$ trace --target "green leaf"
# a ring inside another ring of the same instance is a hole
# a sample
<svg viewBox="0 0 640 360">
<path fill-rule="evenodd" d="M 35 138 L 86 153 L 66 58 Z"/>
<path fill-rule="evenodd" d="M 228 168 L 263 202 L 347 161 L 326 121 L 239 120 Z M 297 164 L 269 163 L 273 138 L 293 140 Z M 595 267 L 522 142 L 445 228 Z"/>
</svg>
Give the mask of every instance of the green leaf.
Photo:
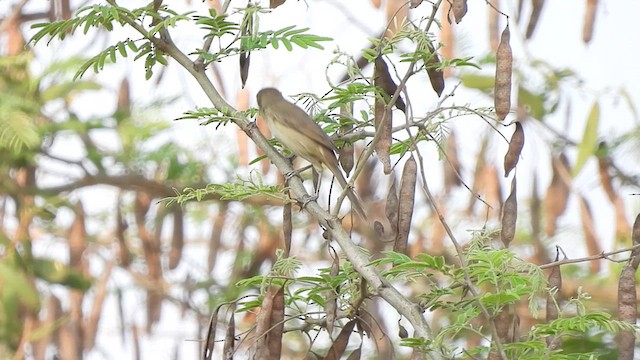
<svg viewBox="0 0 640 360">
<path fill-rule="evenodd" d="M 40 305 L 40 298 L 36 289 L 32 284 L 34 283 L 29 280 L 25 273 L 8 261 L 0 262 L 0 279 L 3 279 L 0 283 L 0 293 L 2 293 L 2 298 L 13 297 L 17 298 L 21 304 L 31 309 L 37 309 Z"/>
<path fill-rule="evenodd" d="M 119 42 L 117 45 L 118 51 L 119 51 L 121 56 L 126 58 L 127 57 L 127 53 L 126 48 L 123 42 Z"/>
<path fill-rule="evenodd" d="M 588 159 L 593 155 L 597 149 L 597 140 L 599 120 L 600 116 L 599 104 L 596 100 L 593 105 L 588 116 L 582 139 L 578 146 L 578 153 L 576 163 L 572 172 L 572 176 L 577 176 Z"/>
<path fill-rule="evenodd" d="M 279 30 L 276 30 L 273 34 L 274 38 L 275 37 L 279 36 L 295 28 L 295 25 L 290 25 L 292 26 L 288 26 Z M 299 32 L 304 32 L 310 29 L 308 28 L 304 28 Z"/>
<path fill-rule="evenodd" d="M 634 102 L 629 94 L 626 89 L 622 88 L 621 87 L 618 93 L 620 93 L 619 94 L 625 102 L 631 111 L 635 120 L 638 121 L 639 118 L 637 109 L 634 103 Z"/>
<path fill-rule="evenodd" d="M 519 85 L 518 92 L 518 105 L 525 105 L 529 107 L 530 113 L 533 118 L 540 120 L 543 118 L 546 113 L 544 102 L 543 95 L 537 95 L 532 93 L 523 87 Z"/>
<path fill-rule="evenodd" d="M 61 284 L 77 290 L 86 291 L 91 287 L 91 279 L 85 276 L 79 271 L 70 267 L 62 262 L 54 260 L 42 258 L 38 258 L 33 260 L 32 264 L 35 275 L 40 278 L 51 283 Z"/>
<path fill-rule="evenodd" d="M 75 92 L 89 90 L 98 90 L 102 88 L 98 83 L 91 81 L 74 81 L 72 82 L 67 82 L 59 83 L 55 84 L 44 90 L 41 94 L 41 99 L 45 102 L 61 98 L 65 98 L 71 95 Z"/>
<path fill-rule="evenodd" d="M 495 85 L 495 77 L 493 76 L 482 75 L 472 74 L 464 74 L 461 79 L 464 86 L 470 88 L 477 89 L 485 91 L 493 89 Z"/>
<path fill-rule="evenodd" d="M 293 48 L 292 47 L 291 42 L 287 39 L 283 37 L 281 40 L 283 44 L 288 51 L 292 51 Z"/>
</svg>

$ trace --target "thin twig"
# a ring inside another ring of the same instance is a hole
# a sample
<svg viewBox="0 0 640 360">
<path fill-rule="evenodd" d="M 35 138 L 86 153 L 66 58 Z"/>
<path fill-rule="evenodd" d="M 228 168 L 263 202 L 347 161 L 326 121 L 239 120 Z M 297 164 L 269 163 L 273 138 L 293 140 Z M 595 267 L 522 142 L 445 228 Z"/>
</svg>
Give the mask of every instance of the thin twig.
<svg viewBox="0 0 640 360">
<path fill-rule="evenodd" d="M 421 308 L 403 295 L 371 266 L 369 258 L 362 253 L 360 248 L 354 243 L 338 217 L 331 215 L 315 201 L 309 201 L 306 205 L 307 212 L 327 228 L 331 236 L 340 246 L 355 270 L 365 278 L 375 292 L 394 308 L 412 324 L 417 336 L 431 339 L 430 328 Z M 161 30 L 161 38 L 151 37 L 142 25 L 122 13 L 121 17 L 124 21 L 172 58 L 194 77 L 212 103 L 223 115 L 227 116 L 249 136 L 282 173 L 291 173 L 293 169 L 289 161 L 273 147 L 255 125 L 251 122 L 240 112 L 225 101 L 202 68 L 195 66 L 194 62 L 174 44 L 166 29 Z M 298 198 L 309 198 L 308 193 L 300 177 L 292 177 L 288 182 L 290 188 Z M 107 0 L 109 4 L 116 6 L 116 0 Z M 399 93 L 396 93 L 396 100 Z"/>
<path fill-rule="evenodd" d="M 619 260 L 610 259 L 610 256 L 625 252 L 633 251 L 634 250 L 640 248 L 640 244 L 629 247 L 613 251 L 607 252 L 603 252 L 599 254 L 574 259 L 570 259 L 566 258 L 562 260 L 557 261 L 542 265 L 539 266 L 540 269 L 545 269 L 568 264 L 572 264 L 603 259 L 616 262 L 623 262 L 629 259 L 625 259 L 621 261 Z"/>
</svg>

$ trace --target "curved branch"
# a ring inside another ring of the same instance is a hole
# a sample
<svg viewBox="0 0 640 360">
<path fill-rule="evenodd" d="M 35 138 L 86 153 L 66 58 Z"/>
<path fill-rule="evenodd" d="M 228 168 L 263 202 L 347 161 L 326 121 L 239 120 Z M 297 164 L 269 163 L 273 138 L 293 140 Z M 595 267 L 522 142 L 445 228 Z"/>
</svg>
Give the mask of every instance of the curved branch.
<svg viewBox="0 0 640 360">
<path fill-rule="evenodd" d="M 369 264 L 369 260 L 354 243 L 338 218 L 332 216 L 315 201 L 311 201 L 306 204 L 306 210 L 323 225 L 327 228 L 332 237 L 340 246 L 353 266 L 371 285 L 376 293 L 392 306 L 411 323 L 417 336 L 430 338 L 430 330 L 421 308 L 409 300 L 387 281 Z M 122 16 L 125 21 L 149 40 L 156 46 L 174 59 L 194 77 L 216 109 L 232 119 L 235 124 L 240 127 L 265 154 L 282 173 L 290 173 L 294 170 L 289 161 L 272 147 L 264 136 L 257 128 L 254 123 L 250 122 L 244 115 L 225 101 L 206 74 L 204 66 L 198 66 L 174 44 L 166 29 L 160 30 L 161 38 L 150 37 L 143 27 L 130 18 Z M 299 176 L 290 178 L 288 183 L 290 188 L 298 198 L 310 198 Z M 107 0 L 110 4 L 115 5 L 115 0 Z M 393 99 L 396 100 L 399 95 L 398 91 Z"/>
</svg>

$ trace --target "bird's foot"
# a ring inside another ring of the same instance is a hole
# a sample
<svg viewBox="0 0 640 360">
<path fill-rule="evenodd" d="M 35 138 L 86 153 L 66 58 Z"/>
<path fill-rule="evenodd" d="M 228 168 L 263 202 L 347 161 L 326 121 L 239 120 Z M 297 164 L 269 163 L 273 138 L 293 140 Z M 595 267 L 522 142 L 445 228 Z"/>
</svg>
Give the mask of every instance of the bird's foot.
<svg viewBox="0 0 640 360">
<path fill-rule="evenodd" d="M 304 209 L 310 202 L 315 201 L 319 198 L 318 197 L 317 195 L 305 195 L 301 200 L 301 208 L 303 208 Z"/>
<path fill-rule="evenodd" d="M 283 174 L 285 178 L 285 180 L 288 180 L 294 177 L 299 175 L 304 171 L 305 171 L 311 167 L 310 165 L 308 166 L 306 166 L 300 169 L 294 170 Z"/>
</svg>

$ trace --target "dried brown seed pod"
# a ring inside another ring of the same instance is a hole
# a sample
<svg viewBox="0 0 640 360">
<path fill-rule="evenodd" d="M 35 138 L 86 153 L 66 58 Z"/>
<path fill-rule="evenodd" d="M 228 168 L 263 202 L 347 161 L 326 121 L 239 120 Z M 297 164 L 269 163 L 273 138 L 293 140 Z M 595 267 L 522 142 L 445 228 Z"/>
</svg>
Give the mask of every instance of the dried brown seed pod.
<svg viewBox="0 0 640 360">
<path fill-rule="evenodd" d="M 385 233 L 384 226 L 381 222 L 376 220 L 374 223 L 374 230 L 376 234 L 380 239 L 384 239 L 385 237 Z"/>
<path fill-rule="evenodd" d="M 525 36 L 526 40 L 531 38 L 539 20 L 545 0 L 531 0 L 532 7 L 532 11 L 530 17 L 527 27 Z"/>
<path fill-rule="evenodd" d="M 602 252 L 596 231 L 594 225 L 593 215 L 589 204 L 584 196 L 580 196 L 580 213 L 585 241 L 586 247 L 589 254 L 597 254 Z M 600 271 L 600 260 L 594 260 L 589 263 L 591 272 L 596 273 Z"/>
<path fill-rule="evenodd" d="M 247 52 L 245 53 L 241 53 L 239 59 L 240 74 L 242 86 L 242 88 L 244 88 L 247 80 L 248 79 L 248 75 L 250 64 L 250 54 L 251 53 Z"/>
<path fill-rule="evenodd" d="M 461 22 L 462 18 L 464 17 L 467 12 L 467 0 L 453 0 L 451 10 L 453 13 L 455 21 L 457 24 Z"/>
<path fill-rule="evenodd" d="M 414 209 L 415 193 L 415 189 L 417 177 L 417 164 L 412 155 L 406 162 L 403 171 L 399 199 L 398 224 L 398 229 L 393 251 L 406 254 L 407 252 L 407 244 L 411 225 L 411 221 Z"/>
<path fill-rule="evenodd" d="M 390 109 L 385 106 L 383 102 L 376 98 L 375 103 L 375 116 L 374 123 L 378 138 L 378 139 L 375 145 L 375 149 L 378 160 L 383 164 L 383 170 L 385 174 L 390 174 L 392 170 L 390 158 L 390 151 L 392 143 L 392 113 Z"/>
<path fill-rule="evenodd" d="M 394 95 L 397 90 L 397 86 L 391 76 L 387 65 L 381 54 L 375 59 L 374 68 L 374 86 L 378 87 L 383 90 L 385 94 L 389 97 L 385 103 L 386 104 L 391 97 Z M 400 94 L 394 105 L 395 107 L 403 112 L 406 112 L 406 105 L 403 100 Z"/>
<path fill-rule="evenodd" d="M 548 237 L 555 235 L 557 219 L 563 214 L 567 207 L 568 200 L 570 193 L 570 189 L 569 176 L 570 172 L 568 160 L 564 154 L 560 154 L 559 158 L 552 158 L 552 164 L 553 174 L 551 182 L 548 188 L 543 202 L 546 216 L 546 222 L 545 231 Z"/>
<path fill-rule="evenodd" d="M 611 166 L 611 161 L 608 156 L 604 155 L 598 157 L 598 168 L 601 185 L 607 196 L 613 204 L 618 196 L 613 188 L 612 180 L 610 175 L 609 170 Z M 607 145 L 600 143 L 598 151 L 604 150 Z"/>
<path fill-rule="evenodd" d="M 223 350 L 223 359 L 227 360 L 228 359 L 233 359 L 233 357 L 235 346 L 235 327 L 234 312 L 232 312 L 227 326 L 227 330 L 225 336 Z"/>
<path fill-rule="evenodd" d="M 173 235 L 171 244 L 171 248 L 169 252 L 169 269 L 173 270 L 178 266 L 181 260 L 183 251 L 184 243 L 184 215 L 181 207 L 177 206 L 173 213 Z"/>
<path fill-rule="evenodd" d="M 492 338 L 491 353 L 488 359 L 502 359 L 497 353 L 495 343 L 498 340 L 503 344 L 508 343 L 510 324 L 511 326 L 511 317 L 509 312 L 510 306 L 505 306 L 494 316 L 493 320 L 497 335 L 498 335 L 498 339 L 493 339 Z M 497 357 L 494 355 L 498 355 Z"/>
<path fill-rule="evenodd" d="M 425 65 L 427 66 L 427 73 L 429 77 L 431 85 L 434 90 L 438 95 L 439 98 L 443 94 L 445 84 L 444 81 L 444 75 L 442 70 L 438 69 L 441 64 L 441 62 L 435 49 L 431 44 L 427 44 L 428 48 L 432 55 L 429 59 Z"/>
<path fill-rule="evenodd" d="M 343 146 L 338 149 L 338 160 L 340 165 L 345 172 L 346 175 L 348 176 L 354 167 L 355 153 L 353 144 L 346 142 Z M 352 116 L 352 103 L 340 107 L 340 114 L 344 117 L 350 119 Z M 353 125 L 349 124 L 341 125 L 337 134 L 341 136 L 348 133 L 353 129 Z"/>
<path fill-rule="evenodd" d="M 497 51 L 499 43 L 499 21 L 500 13 L 495 9 L 500 9 L 499 0 L 488 0 L 492 6 L 487 6 L 489 19 L 488 22 L 488 28 L 490 43 L 491 51 Z"/>
<path fill-rule="evenodd" d="M 598 0 L 586 0 L 586 10 L 584 19 L 583 32 L 583 42 L 588 43 L 591 41 L 593 33 L 597 10 Z"/>
<path fill-rule="evenodd" d="M 270 328 L 266 338 L 269 351 L 269 358 L 276 359 L 281 359 L 282 338 L 284 331 L 284 313 L 285 309 L 284 290 L 284 286 L 281 286 L 276 292 L 274 287 L 272 287 L 273 293 L 273 302 L 272 309 L 270 313 Z"/>
<path fill-rule="evenodd" d="M 549 292 L 546 299 L 546 322 L 549 323 L 554 320 L 558 319 L 562 288 L 562 276 L 560 266 L 556 266 L 552 267 L 548 279 L 548 286 Z M 558 335 L 554 337 L 550 336 L 547 339 L 547 343 L 550 349 L 558 349 L 561 345 L 561 339 Z M 557 251 L 555 261 L 559 261 L 559 253 Z"/>
<path fill-rule="evenodd" d="M 509 43 L 510 39 L 510 33 L 509 26 L 508 23 L 501 35 L 501 40 L 496 55 L 496 71 L 495 80 L 494 103 L 497 119 L 500 121 L 504 120 L 506 116 L 509 112 L 511 107 L 512 63 L 512 50 Z"/>
<path fill-rule="evenodd" d="M 461 164 L 458 155 L 456 137 L 454 132 L 452 131 L 447 140 L 445 149 L 446 161 L 442 162 L 444 167 L 443 171 L 444 175 L 444 186 L 447 193 L 453 188 L 462 184 L 459 174 L 461 173 Z"/>
<path fill-rule="evenodd" d="M 399 205 L 399 201 L 397 193 L 397 189 L 395 176 L 392 177 L 392 181 L 387 197 L 385 207 L 385 215 L 390 223 L 391 231 L 391 235 L 395 236 L 397 232 L 398 217 Z"/>
<path fill-rule="evenodd" d="M 502 226 L 501 235 L 501 240 L 506 248 L 508 248 L 510 243 L 514 240 L 515 235 L 517 216 L 518 205 L 517 204 L 517 195 L 516 197 L 517 190 L 516 181 L 516 177 L 513 177 L 511 185 L 511 192 L 504 204 L 502 213 L 501 228 Z"/>
<path fill-rule="evenodd" d="M 632 230 L 632 245 L 636 246 L 640 245 L 640 215 L 639 213 L 634 222 Z M 640 263 L 640 249 L 635 249 L 632 253 L 633 258 L 632 263 L 632 267 L 637 270 Z"/>
<path fill-rule="evenodd" d="M 520 122 L 515 122 L 516 128 L 513 134 L 509 144 L 508 150 L 504 158 L 504 165 L 505 177 L 508 177 L 509 173 L 514 169 L 517 164 L 521 154 L 524 144 L 525 139 L 524 136 L 523 128 Z"/>
<path fill-rule="evenodd" d="M 628 263 L 623 269 L 620 275 L 618 290 L 618 320 L 632 324 L 636 324 L 637 316 L 637 306 L 636 281 L 635 277 L 636 269 Z M 618 347 L 618 359 L 630 360 L 634 359 L 635 345 L 635 331 L 620 331 L 617 339 Z"/>
<path fill-rule="evenodd" d="M 448 19 L 448 15 L 450 12 L 450 8 L 445 12 L 445 6 L 442 6 L 440 12 L 441 10 L 441 15 L 440 19 L 441 25 L 441 30 L 439 36 L 439 42 L 444 45 L 439 48 L 440 54 L 444 59 L 449 60 L 454 58 L 453 52 L 455 45 L 454 37 L 452 27 Z M 444 76 L 449 77 L 451 73 L 451 68 L 447 66 L 444 70 Z"/>
<path fill-rule="evenodd" d="M 325 360 L 339 360 L 344 353 L 349 342 L 349 339 L 357 321 L 357 319 L 353 319 L 348 322 L 342 329 L 340 333 L 328 351 Z"/>
<path fill-rule="evenodd" d="M 270 0 L 270 6 L 268 6 L 272 9 L 274 9 L 283 4 L 287 1 L 285 0 Z"/>
</svg>

